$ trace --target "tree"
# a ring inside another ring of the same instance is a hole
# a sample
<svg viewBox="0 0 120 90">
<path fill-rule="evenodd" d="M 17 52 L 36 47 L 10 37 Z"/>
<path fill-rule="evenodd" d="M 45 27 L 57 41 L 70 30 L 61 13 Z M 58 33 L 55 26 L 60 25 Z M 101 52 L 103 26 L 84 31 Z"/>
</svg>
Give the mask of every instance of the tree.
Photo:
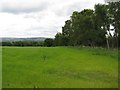
<svg viewBox="0 0 120 90">
<path fill-rule="evenodd" d="M 54 41 L 56 46 L 63 46 L 63 41 L 62 43 L 63 38 L 62 40 L 63 36 L 63 34 L 61 33 L 57 33 L 55 36 L 55 37 Z"/>
<path fill-rule="evenodd" d="M 108 18 L 108 16 L 107 12 L 108 14 L 107 9 L 108 11 L 107 7 L 109 6 L 102 4 L 98 4 L 96 5 L 95 6 L 95 15 L 94 22 L 96 31 L 97 29 L 98 35 L 97 33 L 97 38 L 98 42 L 97 40 L 98 45 L 103 46 L 104 46 L 105 40 L 107 43 L 106 44 L 109 49 L 109 43 L 107 38 L 106 37 L 107 31 L 111 30 L 110 29 L 110 26 Z"/>
<path fill-rule="evenodd" d="M 67 46 L 68 45 L 72 45 L 72 36 L 73 32 L 72 28 L 72 24 L 71 20 L 67 20 L 66 22 L 65 20 L 65 24 L 62 28 L 62 36 L 63 34 L 62 40 L 63 38 L 62 43 L 65 43 L 63 45 Z"/>
<path fill-rule="evenodd" d="M 77 45 L 88 45 L 86 46 L 90 45 L 88 46 L 93 46 L 93 39 L 94 41 L 93 37 L 94 35 L 92 34 L 94 34 L 93 19 L 94 11 L 90 9 L 84 9 L 83 11 L 79 12 L 73 12 L 72 16 L 71 17 L 72 23 L 72 27 L 73 35 L 72 33 L 73 37 L 71 38 L 74 38 L 74 44 Z"/>
<path fill-rule="evenodd" d="M 65 24 L 62 28 L 62 33 L 57 33 L 55 37 L 55 41 L 56 45 L 68 45 L 73 46 L 82 45 L 94 47 L 95 46 L 110 47 L 118 47 L 116 46 L 118 42 L 117 39 L 119 39 L 119 45 L 120 43 L 120 36 L 119 38 L 120 32 L 120 2 L 115 2 L 117 3 L 110 3 L 106 5 L 107 4 L 99 4 L 95 5 L 95 10 L 87 9 L 82 10 L 81 12 L 75 11 L 73 13 L 71 17 L 70 15 L 70 20 L 66 20 L 65 23 Z M 113 29 L 109 28 L 112 26 L 115 28 Z M 113 36 L 111 32 L 111 31 L 114 31 Z"/>
<path fill-rule="evenodd" d="M 109 11 L 108 12 L 110 16 L 110 24 L 114 27 L 113 31 L 114 29 L 114 32 L 113 39 L 114 37 L 113 41 L 114 47 L 115 45 L 117 48 L 118 44 L 119 42 L 120 44 L 120 35 L 119 37 L 120 33 L 120 1 L 118 2 L 113 2 L 109 3 Z"/>
<path fill-rule="evenodd" d="M 45 38 L 44 45 L 45 46 L 49 47 L 54 46 L 54 40 L 50 38 L 47 38 L 46 40 Z"/>
</svg>

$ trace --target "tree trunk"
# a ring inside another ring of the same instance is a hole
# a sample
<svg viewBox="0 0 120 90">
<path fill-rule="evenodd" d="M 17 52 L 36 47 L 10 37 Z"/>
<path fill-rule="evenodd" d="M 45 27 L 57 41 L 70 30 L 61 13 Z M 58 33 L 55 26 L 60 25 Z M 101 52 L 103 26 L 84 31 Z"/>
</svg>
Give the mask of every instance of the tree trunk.
<svg viewBox="0 0 120 90">
<path fill-rule="evenodd" d="M 107 47 L 109 50 L 109 43 L 108 39 L 106 39 L 107 43 Z"/>
</svg>

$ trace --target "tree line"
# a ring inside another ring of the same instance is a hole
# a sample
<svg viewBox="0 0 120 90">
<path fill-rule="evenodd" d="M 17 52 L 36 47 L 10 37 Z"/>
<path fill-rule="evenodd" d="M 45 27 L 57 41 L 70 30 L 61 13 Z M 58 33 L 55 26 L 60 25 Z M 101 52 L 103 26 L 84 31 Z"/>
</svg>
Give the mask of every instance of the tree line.
<svg viewBox="0 0 120 90">
<path fill-rule="evenodd" d="M 120 30 L 120 2 L 113 2 L 115 3 L 102 4 L 98 4 L 94 6 L 94 10 L 90 9 L 85 9 L 80 12 L 76 11 L 74 11 L 70 17 L 70 19 L 65 21 L 65 25 L 62 28 L 62 33 L 56 33 L 54 41 L 56 46 L 77 46 L 81 45 L 83 46 L 100 47 L 98 46 L 102 47 L 115 48 L 119 46 L 120 44 L 120 36 L 119 38 Z"/>
<path fill-rule="evenodd" d="M 54 39 L 48 38 L 46 40 L 42 41 L 14 41 L 12 42 L 8 41 L 4 41 L 2 42 L 2 46 L 82 46 L 99 47 L 116 48 L 119 46 L 120 47 L 120 10 L 120 2 L 112 2 L 114 3 L 102 4 L 98 4 L 94 6 L 94 10 L 90 9 L 85 9 L 80 12 L 76 11 L 74 11 L 70 17 L 70 19 L 65 21 L 65 25 L 62 28 L 62 33 L 58 33 L 56 34 Z"/>
<path fill-rule="evenodd" d="M 22 46 L 20 47 L 28 46 L 45 46 L 50 47 L 51 46 L 55 46 L 54 39 L 48 38 L 43 41 L 36 41 L 32 40 L 34 41 L 30 40 L 18 41 L 11 41 L 7 40 L 9 41 L 4 41 L 0 42 L 0 46 Z"/>
<path fill-rule="evenodd" d="M 44 46 L 44 41 L 31 41 L 27 40 L 29 41 L 26 40 L 24 41 L 2 41 L 2 43 L 0 43 L 0 45 L 5 46 Z"/>
</svg>

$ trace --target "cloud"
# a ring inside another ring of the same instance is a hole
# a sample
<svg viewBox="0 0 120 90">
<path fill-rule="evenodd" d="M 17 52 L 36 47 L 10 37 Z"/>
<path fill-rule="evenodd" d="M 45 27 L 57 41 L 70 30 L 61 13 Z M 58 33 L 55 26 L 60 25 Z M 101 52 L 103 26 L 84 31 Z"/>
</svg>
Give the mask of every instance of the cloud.
<svg viewBox="0 0 120 90">
<path fill-rule="evenodd" d="M 73 11 L 80 11 L 87 8 L 93 9 L 95 4 L 100 3 L 104 3 L 104 0 L 1 0 L 0 3 L 0 37 L 54 37 L 57 32 L 61 32 L 62 30 L 62 28 L 60 27 L 64 26 L 64 22 L 69 19 Z"/>
<path fill-rule="evenodd" d="M 104 0 L 60 0 L 61 2 L 56 3 L 55 5 L 51 7 L 51 8 L 55 14 L 57 14 L 59 16 L 70 16 L 71 15 L 73 11 L 80 11 L 84 9 L 94 9 L 94 5 L 98 3 L 104 3 Z M 57 4 L 59 3 L 59 5 Z"/>
<path fill-rule="evenodd" d="M 42 11 L 48 8 L 49 4 L 49 2 L 45 2 L 45 1 L 38 2 L 38 0 L 37 1 L 37 2 L 34 1 L 33 3 L 33 0 L 30 0 L 26 2 L 26 0 L 22 1 L 24 0 L 14 0 L 10 2 L 11 1 L 6 0 L 5 1 L 1 1 L 1 10 L 2 12 L 15 13 L 17 14 L 22 13 L 26 13 L 37 12 Z"/>
<path fill-rule="evenodd" d="M 119 2 L 120 0 L 105 0 L 105 2 Z"/>
<path fill-rule="evenodd" d="M 88 8 L 92 6 L 93 9 L 95 3 L 99 3 L 97 2 L 103 3 L 104 0 L 93 0 L 95 1 L 89 0 L 1 0 L 0 3 L 0 7 L 1 5 L 0 10 L 1 12 L 16 13 L 26 13 L 37 12 L 49 10 L 59 12 L 59 11 L 64 13 L 64 12 L 69 14 L 70 13 L 72 12 L 70 11 L 79 10 L 80 10 L 84 8 Z"/>
</svg>

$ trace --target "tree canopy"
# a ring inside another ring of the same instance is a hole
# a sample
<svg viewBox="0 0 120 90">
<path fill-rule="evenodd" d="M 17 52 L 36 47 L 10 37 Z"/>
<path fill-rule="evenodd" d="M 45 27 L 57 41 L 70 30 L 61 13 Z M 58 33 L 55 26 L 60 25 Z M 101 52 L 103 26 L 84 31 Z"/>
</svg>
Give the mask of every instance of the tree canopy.
<svg viewBox="0 0 120 90">
<path fill-rule="evenodd" d="M 57 33 L 55 37 L 55 44 L 61 46 L 61 45 L 64 46 L 68 45 L 69 46 L 76 46 L 81 45 L 94 47 L 95 46 L 110 47 L 114 47 L 112 48 L 118 47 L 118 42 L 120 45 L 120 40 L 119 36 L 120 32 L 120 2 L 111 2 L 113 3 L 103 4 L 99 4 L 95 5 L 94 10 L 90 9 L 85 9 L 80 12 L 76 11 L 74 11 L 70 17 L 70 19 L 65 21 L 65 25 L 62 28 L 62 33 Z M 111 28 L 112 27 L 114 28 Z"/>
</svg>

